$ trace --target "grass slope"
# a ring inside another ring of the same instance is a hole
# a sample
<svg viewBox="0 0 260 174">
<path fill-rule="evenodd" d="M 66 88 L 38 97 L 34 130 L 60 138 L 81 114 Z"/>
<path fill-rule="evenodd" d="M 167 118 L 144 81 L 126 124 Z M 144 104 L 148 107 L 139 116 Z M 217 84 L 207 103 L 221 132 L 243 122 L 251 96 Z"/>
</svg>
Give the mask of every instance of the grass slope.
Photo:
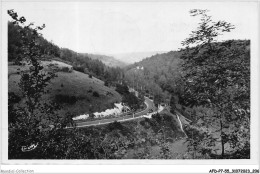
<svg viewBox="0 0 260 174">
<path fill-rule="evenodd" d="M 74 70 L 71 72 L 65 72 L 59 71 L 55 73 L 59 76 L 52 80 L 52 81 L 48 88 L 50 90 L 50 94 L 43 96 L 43 99 L 48 99 L 55 100 L 55 96 L 60 95 L 64 95 L 76 98 L 76 102 L 71 103 L 65 102 L 59 102 L 63 107 L 59 114 L 63 114 L 68 111 L 76 116 L 80 114 L 92 112 L 101 111 L 113 107 L 113 103 L 121 101 L 121 96 L 117 92 L 110 88 L 104 86 L 104 82 L 94 77 L 90 78 L 89 75 Z M 8 69 L 8 92 L 13 92 L 21 96 L 19 89 L 18 84 L 20 80 L 20 75 L 16 73 L 22 70 L 26 70 L 30 67 L 26 66 L 21 66 L 13 65 L 9 64 Z M 59 68 L 66 67 L 71 67 L 71 66 L 62 62 L 54 61 L 41 61 L 46 70 L 49 64 L 56 64 Z M 93 95 L 94 91 L 98 93 L 99 97 Z"/>
</svg>

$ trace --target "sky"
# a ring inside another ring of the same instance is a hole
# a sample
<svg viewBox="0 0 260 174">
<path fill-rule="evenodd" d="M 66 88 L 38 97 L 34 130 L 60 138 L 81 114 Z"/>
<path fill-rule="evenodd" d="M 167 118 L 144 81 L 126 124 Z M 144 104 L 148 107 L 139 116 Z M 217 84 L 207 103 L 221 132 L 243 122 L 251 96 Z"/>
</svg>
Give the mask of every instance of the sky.
<svg viewBox="0 0 260 174">
<path fill-rule="evenodd" d="M 81 53 L 94 53 L 111 54 L 135 52 L 165 51 L 176 50 L 181 47 L 181 42 L 198 26 L 199 18 L 190 16 L 189 10 L 194 9 L 209 9 L 209 15 L 212 15 L 213 20 L 224 20 L 235 25 L 236 29 L 218 38 L 219 40 L 236 39 L 250 39 L 255 36 L 249 30 L 256 25 L 252 19 L 256 18 L 257 6 L 252 2 L 169 2 L 164 2 L 2 2 L 4 9 L 13 9 L 17 12 L 19 16 L 24 16 L 29 22 L 33 22 L 37 25 L 45 24 L 46 28 L 42 32 L 43 36 L 48 40 L 63 48 L 68 48 Z M 10 19 L 7 14 L 5 19 Z"/>
</svg>

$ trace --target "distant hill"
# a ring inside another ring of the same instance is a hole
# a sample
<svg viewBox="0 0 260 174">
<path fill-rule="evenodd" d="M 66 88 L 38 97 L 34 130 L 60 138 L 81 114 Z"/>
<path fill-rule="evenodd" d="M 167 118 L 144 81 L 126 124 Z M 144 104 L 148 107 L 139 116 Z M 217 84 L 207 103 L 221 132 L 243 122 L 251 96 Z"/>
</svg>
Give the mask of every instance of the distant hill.
<svg viewBox="0 0 260 174">
<path fill-rule="evenodd" d="M 118 60 L 111 56 L 102 55 L 100 54 L 96 54 L 82 53 L 83 55 L 88 57 L 92 59 L 96 59 L 99 60 L 106 65 L 112 67 L 123 67 L 127 66 L 127 63 L 126 63 L 122 61 Z"/>
<path fill-rule="evenodd" d="M 170 51 L 170 52 L 153 55 L 149 57 L 147 57 L 138 62 L 134 63 L 134 64 L 129 66 L 129 67 L 142 66 L 143 66 L 149 69 L 155 69 L 159 71 L 163 69 L 163 67 L 167 67 L 175 65 L 180 61 L 180 57 L 181 53 L 177 51 Z M 158 73 L 157 71 L 156 73 Z M 176 61 L 178 62 L 175 62 Z"/>
<path fill-rule="evenodd" d="M 126 63 L 129 64 L 130 64 L 141 61 L 142 59 L 153 56 L 153 55 L 165 53 L 167 51 L 154 51 L 152 52 L 136 52 L 126 53 L 110 54 L 110 56 L 112 56 L 116 58 L 116 59 Z"/>
</svg>

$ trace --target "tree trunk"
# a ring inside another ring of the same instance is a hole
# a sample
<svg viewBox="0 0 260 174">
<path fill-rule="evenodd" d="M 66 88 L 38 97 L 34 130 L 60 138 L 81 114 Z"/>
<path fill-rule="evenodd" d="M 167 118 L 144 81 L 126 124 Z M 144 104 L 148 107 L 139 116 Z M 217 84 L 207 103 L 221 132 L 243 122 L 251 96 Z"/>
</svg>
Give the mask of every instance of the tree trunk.
<svg viewBox="0 0 260 174">
<path fill-rule="evenodd" d="M 221 146 L 222 152 L 221 155 L 223 159 L 224 157 L 224 143 L 225 145 L 223 138 L 223 128 L 222 119 L 220 119 L 220 126 L 221 136 L 220 134 L 221 140 Z"/>
</svg>

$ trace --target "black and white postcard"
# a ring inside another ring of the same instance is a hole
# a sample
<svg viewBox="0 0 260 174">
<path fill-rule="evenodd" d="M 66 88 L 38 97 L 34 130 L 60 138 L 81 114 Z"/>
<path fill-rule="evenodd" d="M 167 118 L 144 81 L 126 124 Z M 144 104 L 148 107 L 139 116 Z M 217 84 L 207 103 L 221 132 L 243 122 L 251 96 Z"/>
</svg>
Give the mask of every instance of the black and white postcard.
<svg viewBox="0 0 260 174">
<path fill-rule="evenodd" d="M 259 166 L 247 167 L 242 165 L 256 165 L 259 160 L 259 38 L 259 1 L 122 1 L 1 1 L 1 143 L 2 173 L 38 173 L 43 172 L 78 173 L 78 166 L 87 165 L 99 166 L 95 169 L 86 167 L 79 172 L 109 173 L 118 171 L 110 165 L 120 165 L 119 172 L 174 173 L 192 172 L 223 173 L 259 173 Z M 42 167 L 38 170 L 33 168 L 34 164 L 52 164 L 61 170 Z M 195 169 L 193 165 L 211 165 L 211 167 Z M 145 166 L 147 170 L 138 169 L 130 165 Z M 11 168 L 7 165 L 30 165 L 26 167 L 18 166 Z M 73 170 L 66 169 L 71 165 L 75 165 Z"/>
</svg>

